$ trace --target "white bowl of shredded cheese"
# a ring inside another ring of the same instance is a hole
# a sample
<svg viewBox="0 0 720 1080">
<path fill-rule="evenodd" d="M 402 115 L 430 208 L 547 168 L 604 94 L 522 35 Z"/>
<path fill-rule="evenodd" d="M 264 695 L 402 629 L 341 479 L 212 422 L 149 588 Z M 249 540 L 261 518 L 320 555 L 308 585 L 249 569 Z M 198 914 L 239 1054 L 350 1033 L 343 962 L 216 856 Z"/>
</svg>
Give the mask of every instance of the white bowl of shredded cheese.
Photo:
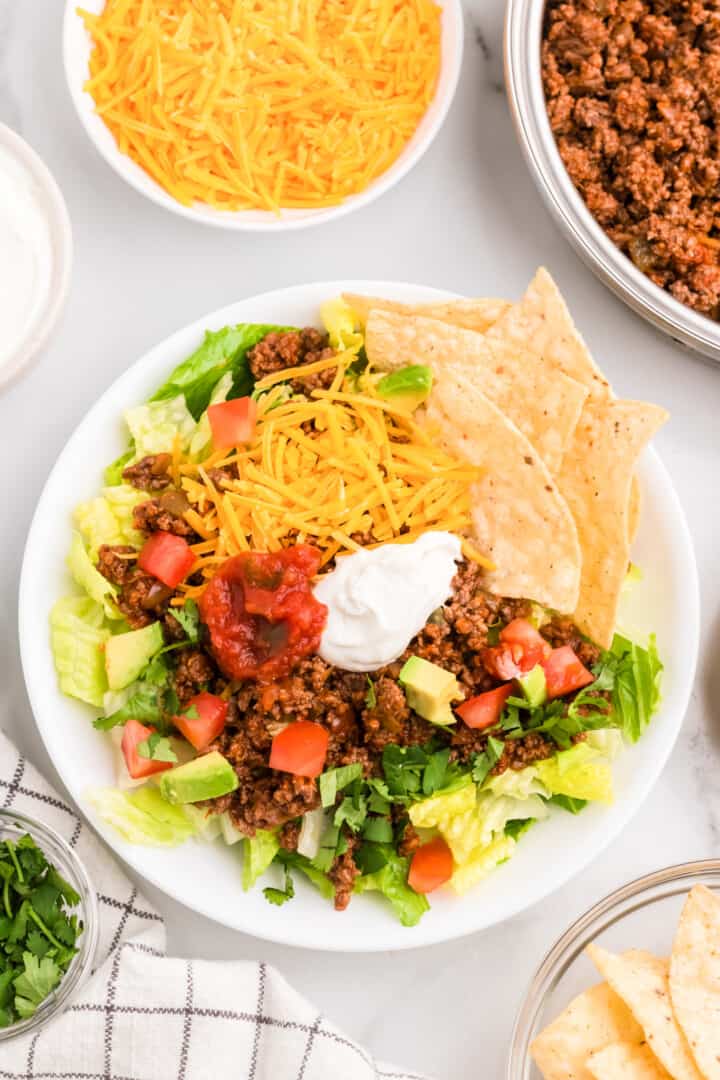
<svg viewBox="0 0 720 1080">
<path fill-rule="evenodd" d="M 10 128 L 0 123 L 0 390 L 17 376 L 38 353 L 47 340 L 60 315 L 69 287 L 72 256 L 72 238 L 69 218 L 61 192 L 47 168 L 32 148 Z"/>
<path fill-rule="evenodd" d="M 315 206 L 296 205 L 276 194 L 289 174 L 299 173 L 298 162 L 308 164 L 308 185 L 321 184 L 311 169 L 313 140 L 308 135 L 307 163 L 303 138 L 304 124 L 317 123 L 317 117 L 307 118 L 313 100 L 323 96 L 312 76 L 319 72 L 331 88 L 336 79 L 346 100 L 352 100 L 353 87 L 342 86 L 343 72 L 323 60 L 314 45 L 309 27 L 313 5 L 295 4 L 288 8 L 300 21 L 297 33 L 285 27 L 264 27 L 275 45 L 281 40 L 290 57 L 297 58 L 308 92 L 296 96 L 288 89 L 288 102 L 278 110 L 291 118 L 290 127 L 296 139 L 294 159 L 285 161 L 274 149 L 264 155 L 271 165 L 262 182 L 262 198 L 277 199 L 274 210 L 259 207 L 226 209 L 192 198 L 192 180 L 172 191 L 179 174 L 174 165 L 182 164 L 183 179 L 191 172 L 197 186 L 212 168 L 197 146 L 202 125 L 204 138 L 209 130 L 197 120 L 195 109 L 176 108 L 179 98 L 163 97 L 184 78 L 207 79 L 207 108 L 218 98 L 221 74 L 228 71 L 217 60 L 224 48 L 233 51 L 232 33 L 241 33 L 224 23 L 225 46 L 221 34 L 206 55 L 213 57 L 203 68 L 189 70 L 198 59 L 197 42 L 190 48 L 183 37 L 186 25 L 179 9 L 172 12 L 151 4 L 142 31 L 157 43 L 148 51 L 143 36 L 132 41 L 133 55 L 122 27 L 114 41 L 100 30 L 101 49 L 91 82 L 106 81 L 125 63 L 135 76 L 140 69 L 139 81 L 129 77 L 122 90 L 105 99 L 100 116 L 93 86 L 88 91 L 93 43 L 85 21 L 102 16 L 111 0 L 84 0 L 84 15 L 78 12 L 77 0 L 67 0 L 64 25 L 64 65 L 71 96 L 85 131 L 108 164 L 133 188 L 159 205 L 196 222 L 226 229 L 278 232 L 327 222 L 367 205 L 402 179 L 424 154 L 442 126 L 455 93 L 462 61 L 463 15 L 460 0 L 438 0 L 426 6 L 439 17 L 440 34 L 437 76 L 434 91 L 411 135 L 394 157 L 380 138 L 354 142 L 350 134 L 337 141 L 337 163 L 333 156 L 333 175 L 347 175 L 350 167 L 345 156 L 359 155 L 353 167 L 371 179 L 339 202 L 337 193 Z M 241 177 L 256 177 L 254 157 L 248 166 L 248 150 L 264 145 L 262 115 L 250 134 L 241 130 L 245 121 L 241 105 L 224 108 L 228 126 L 210 131 L 210 140 L 216 139 L 219 154 L 225 154 L 225 173 L 212 175 L 224 199 L 232 190 L 251 192 Z M 357 9 L 389 18 L 389 29 L 378 37 L 368 58 L 381 74 L 387 65 L 382 46 L 394 20 L 407 16 L 401 8 L 414 9 L 398 0 L 379 5 L 360 3 L 347 8 L 348 36 L 362 38 L 353 26 Z M 401 58 L 397 87 L 401 96 L 389 103 L 383 134 L 391 140 L 400 127 L 393 123 L 394 109 L 403 109 L 404 90 L 417 85 L 415 49 L 421 48 L 409 33 L 409 56 Z M 221 3 L 206 10 L 207 20 L 229 16 L 238 9 Z M 321 128 L 332 144 L 334 119 L 326 101 Z M 274 97 L 266 124 L 267 140 L 272 141 L 278 97 Z M 268 78 L 275 80 L 279 69 L 276 56 L 267 60 Z M 395 23 L 395 39 L 406 41 L 404 24 Z M 169 36 L 167 19 L 178 22 L 177 32 Z M 182 152 L 178 161 L 177 132 L 183 132 Z M 242 52 L 247 43 L 238 46 L 237 57 L 257 54 Z M 188 56 L 188 74 L 183 76 L 183 56 Z M 199 14 L 186 13 L 185 20 L 194 18 L 196 30 Z M 355 103 L 360 115 L 367 106 L 365 101 Z M 155 94 L 155 105 L 147 106 L 148 93 Z M 240 62 L 234 73 L 243 80 Z M 257 4 L 246 18 L 255 18 Z M 258 189 L 253 186 L 251 194 L 258 200 Z M 265 0 L 265 7 L 272 8 L 274 0 Z M 251 98 L 258 97 L 253 83 Z M 359 58 L 364 45 L 357 45 Z M 222 94 L 229 93 L 223 83 Z"/>
</svg>

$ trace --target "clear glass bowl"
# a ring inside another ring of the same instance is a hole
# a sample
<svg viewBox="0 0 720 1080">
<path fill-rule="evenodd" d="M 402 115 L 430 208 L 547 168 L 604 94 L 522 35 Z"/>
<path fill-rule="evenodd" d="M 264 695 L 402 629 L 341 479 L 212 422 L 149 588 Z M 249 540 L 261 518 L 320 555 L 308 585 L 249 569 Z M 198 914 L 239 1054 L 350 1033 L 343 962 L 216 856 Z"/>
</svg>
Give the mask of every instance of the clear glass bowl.
<svg viewBox="0 0 720 1080">
<path fill-rule="evenodd" d="M 614 952 L 636 948 L 645 949 L 662 956 L 669 956 L 683 903 L 692 886 L 703 884 L 720 893 L 720 861 L 715 859 L 676 865 L 635 880 L 606 897 L 571 925 L 546 956 L 532 980 L 514 1027 L 506 1076 L 507 1080 L 537 1080 L 540 1076 L 529 1054 L 530 1044 L 543 1028 L 558 1016 L 574 997 L 601 979 L 583 950 L 593 941 Z"/>
<path fill-rule="evenodd" d="M 57 988 L 41 1005 L 33 1016 L 10 1027 L 0 1028 L 0 1042 L 37 1030 L 60 1012 L 84 983 L 91 972 L 97 948 L 99 928 L 99 919 L 97 899 L 86 870 L 75 853 L 57 833 L 41 821 L 12 810 L 0 809 L 0 841 L 8 839 L 15 841 L 28 832 L 49 860 L 81 897 L 80 903 L 74 910 L 85 927 L 77 942 L 79 950 Z"/>
</svg>

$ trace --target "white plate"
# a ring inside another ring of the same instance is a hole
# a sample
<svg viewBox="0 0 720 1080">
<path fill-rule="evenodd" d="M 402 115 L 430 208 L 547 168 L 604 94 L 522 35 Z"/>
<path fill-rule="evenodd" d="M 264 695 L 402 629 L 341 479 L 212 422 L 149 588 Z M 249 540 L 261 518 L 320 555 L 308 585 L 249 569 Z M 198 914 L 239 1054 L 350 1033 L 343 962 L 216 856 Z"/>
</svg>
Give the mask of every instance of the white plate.
<svg viewBox="0 0 720 1080">
<path fill-rule="evenodd" d="M 339 914 L 309 886 L 298 880 L 298 897 L 283 909 L 267 904 L 259 888 L 248 894 L 241 892 L 238 850 L 192 842 L 178 849 L 164 850 L 129 846 L 101 823 L 84 798 L 87 788 L 115 783 L 109 740 L 91 727 L 94 710 L 59 693 L 48 641 L 48 607 L 70 587 L 64 561 L 70 538 L 70 516 L 75 505 L 98 491 L 103 464 L 114 459 L 125 447 L 121 418 L 123 410 L 145 400 L 175 365 L 197 347 L 205 329 L 217 329 L 234 322 L 252 321 L 302 325 L 317 323 L 320 302 L 346 290 L 421 302 L 449 297 L 433 289 L 396 283 L 352 281 L 297 286 L 235 303 L 192 324 L 152 349 L 113 384 L 82 421 L 58 459 L 40 499 L 27 541 L 20 590 L 20 634 L 23 665 L 33 710 L 48 752 L 73 797 L 110 845 L 141 874 L 173 898 L 219 922 L 257 936 L 294 945 L 333 950 L 370 951 L 414 947 L 458 937 L 502 921 L 549 895 L 581 870 L 619 833 L 647 796 L 669 756 L 683 721 L 693 678 L 698 644 L 699 618 L 696 567 L 686 523 L 668 475 L 654 451 L 647 451 L 639 471 L 645 507 L 633 556 L 645 572 L 643 580 L 628 594 L 623 612 L 624 627 L 643 636 L 655 630 L 665 666 L 662 709 L 639 744 L 627 750 L 615 763 L 617 798 L 612 808 L 592 806 L 576 818 L 560 810 L 519 844 L 516 856 L 463 898 L 437 894 L 432 899 L 432 908 L 414 930 L 400 927 L 379 897 L 357 897 L 345 913 Z"/>
<path fill-rule="evenodd" d="M 369 204 L 400 181 L 417 163 L 429 147 L 442 126 L 454 96 L 461 67 L 463 43 L 463 14 L 460 0 L 435 0 L 442 11 L 441 65 L 436 93 L 413 136 L 395 163 L 364 190 L 338 205 L 319 209 L 284 210 L 279 216 L 263 210 L 223 211 L 200 203 L 187 207 L 178 202 L 132 159 L 119 151 L 112 133 L 95 111 L 95 102 L 84 86 L 89 76 L 90 38 L 78 13 L 76 0 L 66 0 L 63 36 L 63 52 L 65 72 L 72 99 L 86 132 L 104 159 L 122 178 L 139 192 L 166 209 L 203 224 L 227 229 L 275 232 L 301 228 L 333 220 Z M 106 0 L 86 0 L 82 7 L 94 14 L 101 13 Z"/>
</svg>

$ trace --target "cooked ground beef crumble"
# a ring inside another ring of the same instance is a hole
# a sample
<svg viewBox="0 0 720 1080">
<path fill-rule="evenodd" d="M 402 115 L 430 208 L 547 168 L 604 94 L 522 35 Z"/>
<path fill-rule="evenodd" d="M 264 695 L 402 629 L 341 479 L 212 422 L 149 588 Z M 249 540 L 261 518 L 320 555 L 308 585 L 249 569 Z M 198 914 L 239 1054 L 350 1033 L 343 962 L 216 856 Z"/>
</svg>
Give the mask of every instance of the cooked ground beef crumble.
<svg viewBox="0 0 720 1080">
<path fill-rule="evenodd" d="M 720 10 L 714 0 L 548 0 L 542 50 L 543 76 L 549 119 L 567 170 L 592 213 L 615 243 L 649 278 L 682 302 L 713 319 L 720 319 L 720 219 L 718 215 L 718 183 L 720 179 Z"/>
</svg>

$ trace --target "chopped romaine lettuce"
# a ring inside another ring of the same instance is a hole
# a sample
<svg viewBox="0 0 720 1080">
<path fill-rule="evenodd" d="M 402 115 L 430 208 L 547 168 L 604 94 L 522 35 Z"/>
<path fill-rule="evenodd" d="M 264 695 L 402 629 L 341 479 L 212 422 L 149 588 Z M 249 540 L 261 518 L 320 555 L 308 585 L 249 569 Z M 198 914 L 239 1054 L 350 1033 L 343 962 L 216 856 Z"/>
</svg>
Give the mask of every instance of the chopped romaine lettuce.
<svg viewBox="0 0 720 1080">
<path fill-rule="evenodd" d="M 184 394 L 187 407 L 194 418 L 198 419 L 209 404 L 214 389 L 221 378 L 227 373 L 232 376 L 232 391 L 229 396 L 236 397 L 247 395 L 252 391 L 253 380 L 247 364 L 247 352 L 270 332 L 287 330 L 291 328 L 265 324 L 240 324 L 215 331 L 206 331 L 203 342 L 194 353 L 178 365 L 167 380 L 152 397 L 152 402 L 165 401 Z"/>
<path fill-rule="evenodd" d="M 93 564 L 89 556 L 82 538 L 79 532 L 73 530 L 71 545 L 67 560 L 67 564 L 75 581 L 88 595 L 91 599 L 102 606 L 106 617 L 110 619 L 122 619 L 122 615 L 114 602 L 117 592 L 116 588 L 101 574 Z"/>
<path fill-rule="evenodd" d="M 242 886 L 245 891 L 249 890 L 271 864 L 280 847 L 276 831 L 262 830 L 257 830 L 254 837 L 245 837 L 243 844 L 243 857 Z"/>
<path fill-rule="evenodd" d="M 133 523 L 133 508 L 148 498 L 146 494 L 125 483 L 114 486 L 104 487 L 100 495 L 78 505 L 74 514 L 75 523 L 87 544 L 91 560 L 96 558 L 100 545 L 126 545 L 141 547 L 143 540 L 142 533 L 135 529 Z"/>
<path fill-rule="evenodd" d="M 83 597 L 67 597 L 57 601 L 50 613 L 51 646 L 61 689 L 64 693 L 96 706 L 102 706 L 104 694 L 108 688 L 104 662 L 103 645 L 111 634 L 104 626 L 104 615 L 102 607 L 92 599 Z"/>
<path fill-rule="evenodd" d="M 475 850 L 467 860 L 456 868 L 451 879 L 451 885 L 458 894 L 464 893 L 490 874 L 499 864 L 508 860 L 514 853 L 517 841 L 504 833 L 495 838 L 492 842 L 485 847 Z"/>
<path fill-rule="evenodd" d="M 624 734 L 631 742 L 636 742 L 644 732 L 660 702 L 660 680 L 663 667 L 658 655 L 655 636 L 651 635 L 646 649 L 616 633 L 610 653 L 617 660 L 613 689 L 613 706 Z"/>
<path fill-rule="evenodd" d="M 200 461 L 209 454 L 212 446 L 212 433 L 207 410 L 205 410 L 199 418 L 196 429 L 190 440 L 189 455 L 193 460 Z M 209 405 L 217 404 L 225 401 L 232 388 L 232 374 L 228 372 L 223 375 L 215 387 L 210 398 Z"/>
<path fill-rule="evenodd" d="M 186 405 L 184 396 L 180 395 L 168 400 L 156 401 L 126 410 L 124 417 L 134 441 L 137 461 L 148 455 L 172 452 L 176 439 L 179 438 L 181 447 L 186 450 L 197 425 Z"/>
<path fill-rule="evenodd" d="M 609 804 L 613 802 L 613 789 L 612 772 L 601 752 L 583 741 L 574 746 L 532 766 L 538 778 L 545 786 L 551 795 L 565 795 L 572 798 L 603 802 Z"/>
<path fill-rule="evenodd" d="M 181 844 L 197 833 L 197 825 L 182 806 L 172 806 L 163 799 L 158 789 L 153 786 L 145 786 L 133 791 L 120 791 L 116 789 L 96 789 L 87 793 L 87 797 L 102 819 L 114 828 L 127 842 L 136 844 L 170 846 Z"/>
<path fill-rule="evenodd" d="M 113 486 L 121 484 L 123 479 L 123 472 L 126 466 L 130 464 L 135 458 L 136 454 L 134 444 L 131 439 L 131 444 L 128 450 L 121 455 L 113 462 L 107 466 L 104 472 L 104 483 L 108 486 Z"/>
<path fill-rule="evenodd" d="M 383 846 L 383 852 L 387 860 L 383 866 L 373 873 L 359 877 L 355 882 L 354 891 L 360 893 L 367 891 L 378 891 L 389 900 L 403 926 L 411 927 L 417 925 L 421 917 L 429 908 L 429 904 L 425 896 L 414 892 L 407 883 L 409 860 L 400 856 L 389 846 Z"/>
<path fill-rule="evenodd" d="M 524 800 L 534 795 L 547 796 L 547 791 L 531 767 L 518 770 L 506 769 L 498 775 L 490 777 L 486 780 L 483 786 L 483 791 L 488 790 L 498 796 L 509 796 L 518 800 Z"/>
</svg>

